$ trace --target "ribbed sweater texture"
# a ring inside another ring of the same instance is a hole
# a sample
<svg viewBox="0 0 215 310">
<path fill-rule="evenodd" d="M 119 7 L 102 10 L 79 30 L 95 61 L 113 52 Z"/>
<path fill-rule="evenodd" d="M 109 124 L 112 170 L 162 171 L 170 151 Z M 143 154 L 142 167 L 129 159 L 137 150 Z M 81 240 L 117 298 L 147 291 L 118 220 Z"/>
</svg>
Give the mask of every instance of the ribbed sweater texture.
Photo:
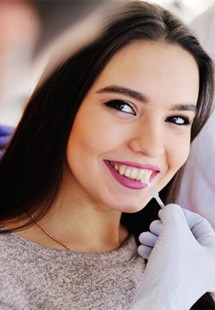
<svg viewBox="0 0 215 310">
<path fill-rule="evenodd" d="M 111 310 L 128 310 L 140 283 L 145 266 L 144 259 L 139 256 L 137 252 L 137 246 L 132 236 L 122 244 L 120 248 L 111 252 L 105 253 L 80 253 L 50 248 L 24 239 L 14 233 L 0 234 L 0 310 Z"/>
</svg>

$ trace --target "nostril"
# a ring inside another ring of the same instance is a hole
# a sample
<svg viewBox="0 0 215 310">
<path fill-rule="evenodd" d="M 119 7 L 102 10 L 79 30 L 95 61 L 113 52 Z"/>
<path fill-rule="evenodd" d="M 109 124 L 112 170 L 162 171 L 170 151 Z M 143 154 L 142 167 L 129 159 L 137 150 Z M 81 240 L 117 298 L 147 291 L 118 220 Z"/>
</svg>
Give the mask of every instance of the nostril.
<svg viewBox="0 0 215 310">
<path fill-rule="evenodd" d="M 157 142 L 152 138 L 146 137 L 148 138 L 144 139 L 140 140 L 141 139 L 135 138 L 131 139 L 128 144 L 129 147 L 132 151 L 141 153 L 148 157 L 158 157 L 164 154 L 165 149 L 163 144 L 161 141 L 157 141 Z"/>
</svg>

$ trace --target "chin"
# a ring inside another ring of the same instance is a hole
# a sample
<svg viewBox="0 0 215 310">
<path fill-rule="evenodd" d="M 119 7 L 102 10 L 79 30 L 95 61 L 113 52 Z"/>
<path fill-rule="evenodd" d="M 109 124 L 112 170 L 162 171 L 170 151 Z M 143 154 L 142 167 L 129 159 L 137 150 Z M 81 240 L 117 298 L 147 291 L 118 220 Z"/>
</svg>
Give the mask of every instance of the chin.
<svg viewBox="0 0 215 310">
<path fill-rule="evenodd" d="M 117 197 L 117 199 L 113 200 L 103 200 L 103 205 L 107 207 L 105 208 L 111 209 L 114 211 L 115 211 L 123 213 L 134 213 L 138 212 L 144 208 L 149 202 L 152 199 L 150 195 L 149 194 L 144 196 L 143 197 L 138 199 L 133 197 Z"/>
<path fill-rule="evenodd" d="M 147 201 L 144 201 L 136 205 L 132 205 L 134 204 L 127 206 L 123 206 L 125 207 L 121 208 L 123 213 L 135 213 L 140 211 L 147 205 L 150 200 L 149 198 Z"/>
</svg>

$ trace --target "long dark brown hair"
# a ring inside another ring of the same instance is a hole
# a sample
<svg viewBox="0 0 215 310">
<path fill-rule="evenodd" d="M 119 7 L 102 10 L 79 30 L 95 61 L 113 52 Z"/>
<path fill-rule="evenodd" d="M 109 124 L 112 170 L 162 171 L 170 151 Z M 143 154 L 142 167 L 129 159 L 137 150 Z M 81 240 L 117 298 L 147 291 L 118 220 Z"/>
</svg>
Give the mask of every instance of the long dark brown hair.
<svg viewBox="0 0 215 310">
<path fill-rule="evenodd" d="M 191 141 L 195 138 L 207 120 L 210 114 L 213 100 L 212 96 L 214 92 L 213 69 L 211 60 L 188 27 L 166 10 L 159 6 L 137 1 L 121 4 L 104 20 L 104 29 L 96 39 L 73 55 L 53 72 L 34 92 L 25 110 L 21 120 L 7 150 L 0 163 L 0 187 L 1 191 L 0 222 L 18 220 L 26 220 L 25 224 L 18 228 L 26 227 L 31 224 L 28 220 L 30 214 L 34 214 L 36 220 L 41 219 L 49 210 L 58 193 L 62 179 L 67 143 L 74 119 L 81 104 L 91 86 L 115 53 L 130 43 L 139 40 L 165 43 L 180 46 L 192 55 L 198 65 L 200 86 L 197 107 L 197 112 L 191 129 Z M 138 241 L 138 234 L 148 228 L 148 224 L 157 217 L 158 208 L 153 200 L 144 209 L 135 214 L 122 214 L 122 222 Z M 168 185 L 160 193 L 165 202 L 169 196 L 174 197 L 179 180 L 180 170 Z"/>
</svg>

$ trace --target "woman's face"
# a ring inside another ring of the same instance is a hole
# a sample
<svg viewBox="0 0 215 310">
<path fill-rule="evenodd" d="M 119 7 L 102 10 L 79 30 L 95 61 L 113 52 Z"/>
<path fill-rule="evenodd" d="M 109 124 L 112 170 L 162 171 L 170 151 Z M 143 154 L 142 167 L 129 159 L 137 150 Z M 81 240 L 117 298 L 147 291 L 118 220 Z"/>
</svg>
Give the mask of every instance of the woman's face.
<svg viewBox="0 0 215 310">
<path fill-rule="evenodd" d="M 67 149 L 67 174 L 73 187 L 83 195 L 101 206 L 124 212 L 136 212 L 143 208 L 151 198 L 147 188 L 147 179 L 149 179 L 152 185 L 160 191 L 170 180 L 187 159 L 190 147 L 191 124 L 194 119 L 199 87 L 199 77 L 197 65 L 193 57 L 180 47 L 168 44 L 147 42 L 134 42 L 117 53 L 106 66 L 89 91 L 78 112 L 69 139 Z"/>
</svg>

